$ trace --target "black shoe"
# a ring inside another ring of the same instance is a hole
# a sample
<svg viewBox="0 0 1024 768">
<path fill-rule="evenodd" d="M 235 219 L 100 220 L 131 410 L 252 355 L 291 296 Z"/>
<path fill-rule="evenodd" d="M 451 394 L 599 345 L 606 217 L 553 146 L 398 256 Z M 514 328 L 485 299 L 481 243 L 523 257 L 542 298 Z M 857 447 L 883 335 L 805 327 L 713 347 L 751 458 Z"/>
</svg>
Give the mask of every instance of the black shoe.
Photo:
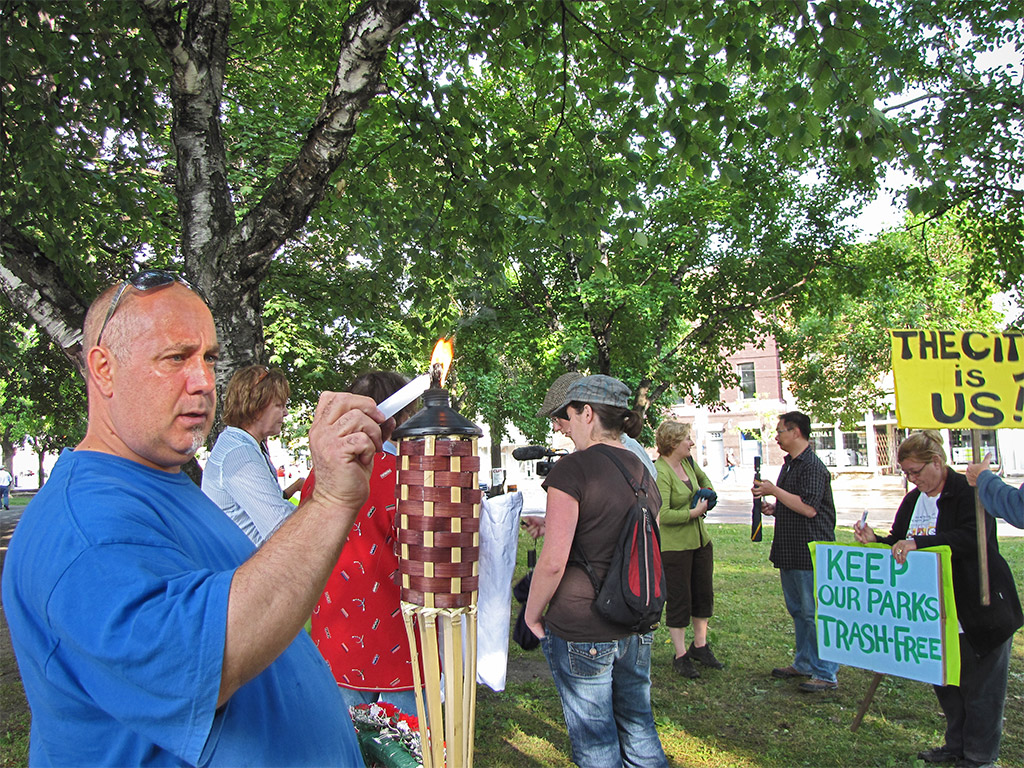
<svg viewBox="0 0 1024 768">
<path fill-rule="evenodd" d="M 918 753 L 917 758 L 927 763 L 937 764 L 944 763 L 953 763 L 957 761 L 962 757 L 944 745 L 943 746 L 933 747 Z"/>
<path fill-rule="evenodd" d="M 995 762 L 979 762 L 966 757 L 962 757 L 956 761 L 956 768 L 999 768 Z"/>
<path fill-rule="evenodd" d="M 717 659 L 711 649 L 709 644 L 700 647 L 696 647 L 691 643 L 687 651 L 686 657 L 691 657 L 696 661 L 708 667 L 719 670 L 724 668 L 724 664 Z"/>
<path fill-rule="evenodd" d="M 698 679 L 700 675 L 689 655 L 689 654 L 675 658 L 673 662 L 673 669 L 681 676 L 690 679 Z"/>
</svg>

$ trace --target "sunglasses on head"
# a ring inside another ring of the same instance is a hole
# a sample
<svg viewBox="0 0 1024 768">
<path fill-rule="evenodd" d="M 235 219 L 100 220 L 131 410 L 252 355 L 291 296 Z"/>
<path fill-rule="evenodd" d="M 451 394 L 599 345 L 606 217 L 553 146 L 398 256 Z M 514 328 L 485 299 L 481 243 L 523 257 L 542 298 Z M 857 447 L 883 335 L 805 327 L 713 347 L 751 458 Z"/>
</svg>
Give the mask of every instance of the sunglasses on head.
<svg viewBox="0 0 1024 768">
<path fill-rule="evenodd" d="M 131 287 L 143 292 L 163 287 L 175 283 L 179 283 L 201 296 L 198 290 L 182 277 L 175 273 L 163 270 L 148 270 L 137 273 L 128 279 L 123 281 L 113 297 L 109 308 L 96 340 L 96 346 L 100 345 L 105 330 L 111 318 L 114 314 L 127 288 Z"/>
</svg>

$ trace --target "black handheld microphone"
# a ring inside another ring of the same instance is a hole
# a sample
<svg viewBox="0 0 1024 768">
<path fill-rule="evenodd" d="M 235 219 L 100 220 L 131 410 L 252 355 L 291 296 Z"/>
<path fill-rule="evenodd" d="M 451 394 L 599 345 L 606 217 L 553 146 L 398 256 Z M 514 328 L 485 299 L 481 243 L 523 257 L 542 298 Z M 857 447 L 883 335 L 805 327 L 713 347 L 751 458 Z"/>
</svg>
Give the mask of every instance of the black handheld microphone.
<svg viewBox="0 0 1024 768">
<path fill-rule="evenodd" d="M 527 461 L 545 458 L 554 455 L 546 446 L 525 446 L 513 450 L 512 454 L 513 458 L 519 461 Z"/>
</svg>

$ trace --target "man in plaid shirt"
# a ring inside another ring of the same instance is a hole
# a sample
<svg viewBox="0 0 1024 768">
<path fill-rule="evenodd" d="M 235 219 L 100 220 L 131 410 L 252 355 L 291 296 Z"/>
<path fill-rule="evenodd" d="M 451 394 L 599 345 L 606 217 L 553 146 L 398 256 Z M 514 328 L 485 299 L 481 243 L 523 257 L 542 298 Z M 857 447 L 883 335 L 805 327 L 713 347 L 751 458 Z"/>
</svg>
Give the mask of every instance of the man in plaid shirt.
<svg viewBox="0 0 1024 768">
<path fill-rule="evenodd" d="M 782 415 L 777 423 L 776 439 L 779 446 L 787 454 L 777 482 L 755 481 L 752 491 L 755 497 L 775 496 L 776 502 L 763 502 L 762 513 L 776 517 L 770 560 L 779 570 L 786 606 L 794 621 L 796 645 L 795 659 L 790 666 L 772 669 L 772 676 L 779 678 L 811 678 L 798 685 L 801 691 L 811 693 L 837 689 L 838 664 L 819 659 L 817 647 L 813 569 L 808 543 L 814 541 L 834 541 L 836 516 L 830 473 L 809 444 L 810 419 L 802 413 L 794 411 Z"/>
</svg>

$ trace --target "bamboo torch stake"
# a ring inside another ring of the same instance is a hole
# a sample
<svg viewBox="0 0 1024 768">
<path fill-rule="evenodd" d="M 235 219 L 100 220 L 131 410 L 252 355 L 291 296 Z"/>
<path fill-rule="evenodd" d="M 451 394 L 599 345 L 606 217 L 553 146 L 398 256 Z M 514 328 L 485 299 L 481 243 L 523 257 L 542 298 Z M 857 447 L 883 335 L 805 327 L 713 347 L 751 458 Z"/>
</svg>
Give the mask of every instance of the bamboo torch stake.
<svg viewBox="0 0 1024 768">
<path fill-rule="evenodd" d="M 476 679 L 477 665 L 477 628 L 478 620 L 476 603 L 471 606 L 468 616 L 468 643 L 469 647 L 468 662 L 470 668 L 465 677 L 464 705 L 468 713 L 467 718 L 467 768 L 472 768 L 473 762 L 475 738 Z"/>
<path fill-rule="evenodd" d="M 418 648 L 415 637 L 414 620 L 415 605 L 403 601 L 401 605 L 410 649 L 413 680 L 413 686 L 418 714 L 427 712 L 424 704 L 423 690 L 420 670 Z M 427 717 L 418 717 L 418 728 L 420 736 L 421 755 L 429 743 Z"/>
<path fill-rule="evenodd" d="M 444 636 L 445 716 L 445 733 L 447 748 L 447 765 L 451 768 L 464 765 L 462 709 L 462 692 L 463 686 L 462 667 L 463 645 L 461 629 L 461 612 L 457 609 L 442 616 Z"/>
<path fill-rule="evenodd" d="M 444 723 L 440 698 L 440 675 L 436 613 L 434 609 L 421 610 L 421 636 L 424 652 L 424 673 L 426 680 L 427 707 L 429 726 L 429 746 L 430 762 L 428 766 L 428 750 L 423 747 L 424 768 L 444 768 Z"/>
<path fill-rule="evenodd" d="M 978 488 L 974 487 L 978 552 L 980 595 L 981 605 L 986 606 L 990 605 L 990 591 L 987 552 L 987 538 L 986 513 L 980 498 Z M 981 457 L 980 432 L 975 429 L 971 429 L 972 454 L 974 463 L 980 463 Z"/>
</svg>

